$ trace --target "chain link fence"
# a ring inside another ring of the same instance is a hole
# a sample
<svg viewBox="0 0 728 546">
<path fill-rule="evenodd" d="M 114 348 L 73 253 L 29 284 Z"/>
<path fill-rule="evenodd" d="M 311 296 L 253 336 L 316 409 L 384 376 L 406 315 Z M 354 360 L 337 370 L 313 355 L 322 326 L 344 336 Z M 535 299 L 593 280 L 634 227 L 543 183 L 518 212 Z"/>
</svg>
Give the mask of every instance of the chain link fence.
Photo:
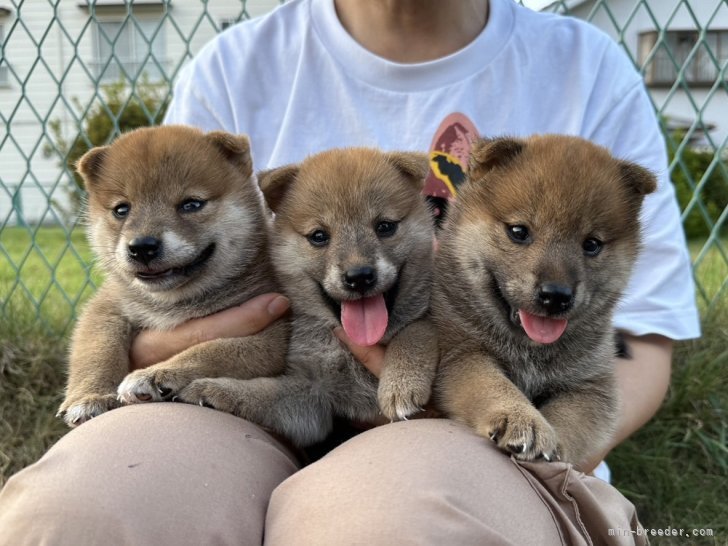
<svg viewBox="0 0 728 546">
<path fill-rule="evenodd" d="M 0 1 L 0 314 L 9 319 L 40 321 L 50 332 L 65 333 L 73 322 L 77 306 L 99 283 L 78 215 L 83 196 L 71 164 L 89 147 L 106 143 L 125 129 L 160 122 L 170 97 L 171 85 L 182 66 L 216 33 L 241 20 L 264 13 L 279 4 L 277 0 L 76 0 Z M 678 193 L 693 256 L 699 300 L 705 309 L 725 300 L 728 282 L 728 240 L 726 232 L 728 209 L 728 177 L 726 145 L 728 138 L 728 0 L 561 0 L 541 8 L 589 20 L 616 39 L 643 73 L 669 144 L 671 176 Z"/>
</svg>

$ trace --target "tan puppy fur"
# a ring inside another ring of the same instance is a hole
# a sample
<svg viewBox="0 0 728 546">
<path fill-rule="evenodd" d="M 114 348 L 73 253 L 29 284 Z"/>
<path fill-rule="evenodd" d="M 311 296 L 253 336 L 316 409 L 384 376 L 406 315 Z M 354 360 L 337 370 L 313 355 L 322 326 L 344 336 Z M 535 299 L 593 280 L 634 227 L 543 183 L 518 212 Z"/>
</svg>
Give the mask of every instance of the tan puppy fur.
<svg viewBox="0 0 728 546">
<path fill-rule="evenodd" d="M 129 348 L 134 335 L 141 329 L 169 329 L 191 318 L 204 316 L 241 303 L 258 294 L 277 290 L 267 252 L 267 238 L 263 204 L 254 182 L 248 138 L 221 132 L 204 133 L 181 125 L 140 129 L 123 135 L 110 146 L 94 148 L 80 159 L 78 166 L 88 192 L 89 239 L 106 278 L 101 288 L 88 304 L 79 319 L 71 343 L 67 392 L 59 413 L 72 427 L 123 403 L 168 400 L 195 378 L 224 376 L 246 378 L 276 374 L 283 370 L 288 328 L 286 321 L 279 321 L 260 334 L 240 339 L 224 339 L 201 343 L 164 362 L 129 374 Z"/>
<path fill-rule="evenodd" d="M 273 263 L 285 292 L 290 298 L 293 312 L 291 344 L 287 358 L 287 370 L 283 376 L 240 381 L 217 379 L 195 381 L 179 395 L 185 401 L 205 404 L 246 418 L 285 436 L 298 446 L 307 446 L 324 439 L 331 429 L 334 415 L 359 422 L 374 422 L 381 411 L 388 419 L 403 419 L 416 412 L 429 400 L 438 354 L 435 336 L 426 314 L 429 304 L 432 264 L 433 222 L 421 193 L 428 164 L 425 154 L 385 153 L 370 149 L 333 150 L 310 157 L 301 164 L 284 167 L 260 174 L 260 186 L 274 215 Z M 387 343 L 384 370 L 379 381 L 348 352 L 332 331 L 342 325 L 351 338 L 361 337 L 366 344 Z"/>
<path fill-rule="evenodd" d="M 578 465 L 607 445 L 614 429 L 618 408 L 613 371 L 615 353 L 614 334 L 611 323 L 614 308 L 627 283 L 639 248 L 639 213 L 644 196 L 656 188 L 655 178 L 640 166 L 613 158 L 607 150 L 575 137 L 541 136 L 523 140 L 507 138 L 475 142 L 468 176 L 445 227 L 436 264 L 436 285 L 433 297 L 433 317 L 439 328 L 442 358 L 436 391 L 439 404 L 449 415 L 472 426 L 481 435 L 494 439 L 499 446 L 523 460 L 560 458 Z"/>
</svg>

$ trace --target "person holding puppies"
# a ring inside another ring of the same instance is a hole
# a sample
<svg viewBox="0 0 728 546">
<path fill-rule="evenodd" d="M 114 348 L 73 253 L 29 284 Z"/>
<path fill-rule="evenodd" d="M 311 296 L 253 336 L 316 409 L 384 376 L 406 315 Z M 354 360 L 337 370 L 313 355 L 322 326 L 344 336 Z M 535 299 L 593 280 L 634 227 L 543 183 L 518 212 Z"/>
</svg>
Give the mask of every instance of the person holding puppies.
<svg viewBox="0 0 728 546">
<path fill-rule="evenodd" d="M 447 178 L 455 192 L 473 132 L 487 136 L 563 133 L 584 137 L 659 175 L 658 189 L 643 202 L 643 250 L 613 324 L 626 338 L 626 357 L 614 359 L 621 403 L 616 434 L 581 467 L 588 471 L 656 412 L 669 385 L 672 341 L 700 335 L 688 257 L 674 194 L 668 178 L 665 144 L 640 76 L 616 44 L 588 24 L 560 16 L 535 13 L 508 0 L 368 0 L 299 0 L 287 3 L 266 16 L 234 26 L 207 45 L 180 76 L 165 122 L 251 135 L 253 163 L 261 170 L 300 162 L 309 155 L 337 146 L 374 146 L 387 150 L 427 151 L 434 133 L 435 149 L 452 169 Z M 257 426 L 224 413 L 185 404 L 152 404 L 118 409 L 87 422 L 60 441 L 40 462 L 11 479 L 0 495 L 0 544 L 40 543 L 48 536 L 57 544 L 89 544 L 123 538 L 126 543 L 225 544 L 399 544 L 583 544 L 609 541 L 607 528 L 637 529 L 634 507 L 611 486 L 559 462 L 516 462 L 465 426 L 446 419 L 417 419 L 377 427 L 359 434 L 306 468 L 292 450 Z M 141 332 L 131 349 L 132 366 L 145 368 L 206 339 L 254 334 L 285 312 L 286 300 L 271 293 L 237 308 L 188 323 L 168 333 Z M 381 372 L 382 347 L 356 347 L 342 335 L 354 354 L 375 376 Z"/>
</svg>

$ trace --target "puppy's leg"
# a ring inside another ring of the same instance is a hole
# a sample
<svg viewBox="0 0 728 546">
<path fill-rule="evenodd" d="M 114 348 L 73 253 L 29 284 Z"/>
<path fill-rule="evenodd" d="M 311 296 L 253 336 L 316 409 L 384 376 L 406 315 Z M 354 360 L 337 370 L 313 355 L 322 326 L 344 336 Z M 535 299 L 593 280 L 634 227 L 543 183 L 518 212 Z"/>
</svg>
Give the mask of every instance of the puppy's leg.
<svg viewBox="0 0 728 546">
<path fill-rule="evenodd" d="M 614 432 L 618 413 L 618 398 L 613 378 L 609 376 L 580 385 L 578 389 L 560 393 L 546 401 L 540 410 L 557 434 L 559 443 L 558 451 L 562 460 L 573 463 L 577 467 L 605 448 Z"/>
<path fill-rule="evenodd" d="M 304 447 L 323 440 L 332 429 L 332 418 L 331 403 L 323 391 L 307 379 L 285 375 L 276 377 L 242 380 L 226 378 L 196 380 L 181 391 L 178 397 L 183 402 L 211 407 L 246 419 L 286 437 L 299 447 Z"/>
<path fill-rule="evenodd" d="M 198 344 L 167 360 L 144 369 L 134 371 L 125 377 L 118 389 L 118 395 L 126 403 L 169 400 L 194 380 L 204 378 L 228 377 L 244 379 L 281 374 L 285 364 L 285 356 L 288 328 L 288 323 L 279 321 L 258 334 L 241 338 L 231 338 L 219 339 Z"/>
<path fill-rule="evenodd" d="M 452 352 L 442 359 L 437 385 L 438 401 L 448 415 L 474 428 L 477 433 L 494 441 L 502 449 L 523 460 L 532 460 L 539 457 L 550 459 L 556 456 L 557 438 L 552 427 L 516 386 L 506 377 L 497 365 L 486 356 L 476 352 L 467 353 Z"/>
<path fill-rule="evenodd" d="M 423 319 L 410 324 L 391 340 L 386 350 L 383 370 L 379 381 L 378 394 L 379 405 L 383 414 L 391 420 L 401 420 L 421 410 L 430 398 L 439 355 L 435 328 L 429 320 Z"/>
<path fill-rule="evenodd" d="M 69 360 L 69 374 L 65 399 L 61 405 L 57 415 L 63 418 L 68 425 L 73 427 L 120 405 L 116 393 L 117 386 L 129 370 L 129 360 L 128 356 L 132 332 L 131 326 L 126 319 L 117 313 L 118 306 L 101 291 L 88 304 L 77 323 L 71 345 Z"/>
</svg>

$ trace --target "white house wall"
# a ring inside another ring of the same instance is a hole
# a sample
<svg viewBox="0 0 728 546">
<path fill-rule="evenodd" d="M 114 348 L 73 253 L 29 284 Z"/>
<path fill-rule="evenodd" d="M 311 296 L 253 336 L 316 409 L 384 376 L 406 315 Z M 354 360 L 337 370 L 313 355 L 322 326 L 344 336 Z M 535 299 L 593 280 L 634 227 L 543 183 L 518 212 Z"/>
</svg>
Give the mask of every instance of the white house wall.
<svg viewBox="0 0 728 546">
<path fill-rule="evenodd" d="M 45 136 L 49 131 L 49 121 L 60 120 L 64 137 L 70 139 L 77 134 L 84 111 L 97 97 L 92 66 L 95 44 L 94 25 L 90 23 L 88 8 L 79 7 L 80 1 L 63 0 L 55 10 L 47 1 L 31 0 L 21 3 L 17 11 L 8 4 L 0 1 L 0 7 L 10 7 L 11 14 L 0 18 L 5 38 L 4 59 L 16 75 L 10 74 L 8 84 L 0 87 L 0 180 L 6 189 L 0 185 L 0 226 L 17 224 L 21 219 L 12 213 L 12 193 L 17 192 L 16 201 L 22 208 L 24 221 L 30 224 L 65 222 L 66 218 L 63 211 L 68 209 L 67 189 L 72 182 L 58 166 L 58 157 L 44 157 L 43 148 L 52 142 Z M 167 59 L 166 67 L 174 74 L 187 60 L 188 52 L 193 54 L 216 34 L 210 19 L 216 24 L 237 18 L 241 10 L 241 0 L 210 0 L 207 4 L 208 16 L 200 21 L 201 2 L 197 0 L 172 0 L 167 11 L 179 29 L 168 23 L 165 32 Z M 247 0 L 245 10 L 252 17 L 265 13 L 279 4 L 278 0 Z M 125 13 L 125 8 L 97 8 L 97 18 L 113 17 L 114 13 Z M 139 17 L 161 12 L 161 7 L 134 7 Z M 76 99 L 81 104 L 81 111 L 75 104 Z"/>
<path fill-rule="evenodd" d="M 592 0 L 573 7 L 571 11 L 571 15 L 590 21 L 617 40 L 622 39 L 636 61 L 639 61 L 638 52 L 638 38 L 640 33 L 661 28 L 672 30 L 690 30 L 700 27 L 713 30 L 728 30 L 728 3 L 715 0 L 692 0 L 689 7 L 681 0 L 648 0 L 649 12 L 645 3 L 632 0 L 609 0 L 605 2 L 615 20 L 611 19 L 602 5 L 598 5 Z M 709 96 L 710 89 L 702 86 L 690 85 L 689 94 L 682 88 L 671 93 L 669 88 L 650 86 L 649 91 L 657 109 L 667 116 L 692 121 L 702 118 L 705 124 L 715 124 L 715 130 L 710 133 L 710 138 L 717 147 L 724 144 L 728 138 L 728 94 L 724 88 Z M 624 29 L 621 35 L 619 29 Z"/>
<path fill-rule="evenodd" d="M 18 218 L 11 214 L 11 192 L 18 191 L 25 221 L 31 223 L 64 221 L 63 210 L 68 208 L 66 189 L 71 182 L 58 166 L 58 157 L 44 157 L 43 147 L 51 142 L 46 137 L 50 120 L 60 120 L 65 138 L 76 136 L 85 109 L 94 102 L 96 95 L 91 64 L 94 58 L 94 28 L 89 22 L 88 8 L 79 7 L 80 0 L 64 0 L 54 9 L 48 1 L 26 0 L 17 9 L 0 0 L 0 7 L 10 7 L 11 14 L 0 18 L 5 36 L 4 57 L 18 78 L 10 74 L 9 84 L 0 89 L 0 178 L 6 189 L 0 185 L 0 226 L 17 223 Z M 214 36 L 215 30 L 209 20 L 199 21 L 201 2 L 197 0 L 171 0 L 168 9 L 179 30 L 169 23 L 166 30 L 167 69 L 175 73 L 188 57 Z M 668 89 L 650 88 L 656 106 L 666 114 L 680 118 L 696 119 L 700 114 L 705 121 L 716 125 L 717 129 L 711 135 L 719 146 L 728 137 L 728 98 L 724 89 L 709 100 L 705 88 L 691 88 L 692 101 L 683 91 L 669 96 Z M 624 41 L 636 59 L 639 32 L 657 28 L 643 4 L 633 15 L 635 0 L 606 0 L 620 29 L 632 17 L 623 35 Z M 658 26 L 673 29 L 696 28 L 686 6 L 680 0 L 649 0 L 649 6 Z M 728 28 L 728 5 L 724 1 L 717 15 L 713 16 L 716 4 L 713 0 L 696 0 L 689 3 L 700 25 L 712 28 Z M 621 36 L 603 8 L 592 12 L 594 0 L 578 3 L 572 10 L 572 15 L 590 20 L 618 40 Z M 241 8 L 241 0 L 211 0 L 206 4 L 209 15 L 216 23 L 237 18 Z M 244 5 L 249 16 L 261 15 L 279 4 L 279 0 L 248 0 Z M 141 17 L 151 9 L 161 8 L 138 7 L 134 10 Z M 112 14 L 113 8 L 97 8 L 97 15 Z M 196 27 L 188 45 L 185 40 Z M 81 111 L 75 105 L 73 99 L 80 101 Z M 677 5 L 683 6 L 673 15 Z"/>
</svg>

